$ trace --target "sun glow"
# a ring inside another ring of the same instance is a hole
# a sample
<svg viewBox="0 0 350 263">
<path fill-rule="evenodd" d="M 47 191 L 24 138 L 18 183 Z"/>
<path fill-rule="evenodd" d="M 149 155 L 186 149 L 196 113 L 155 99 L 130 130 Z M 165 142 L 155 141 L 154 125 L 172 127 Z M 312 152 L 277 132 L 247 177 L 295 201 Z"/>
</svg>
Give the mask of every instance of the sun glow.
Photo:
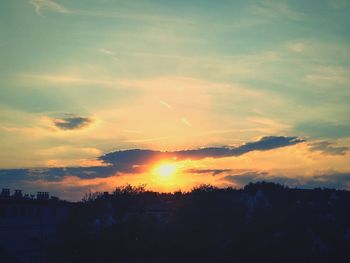
<svg viewBox="0 0 350 263">
<path fill-rule="evenodd" d="M 163 178 L 167 178 L 175 174 L 177 169 L 177 166 L 175 164 L 171 163 L 163 163 L 154 168 L 154 173 L 157 175 Z"/>
</svg>

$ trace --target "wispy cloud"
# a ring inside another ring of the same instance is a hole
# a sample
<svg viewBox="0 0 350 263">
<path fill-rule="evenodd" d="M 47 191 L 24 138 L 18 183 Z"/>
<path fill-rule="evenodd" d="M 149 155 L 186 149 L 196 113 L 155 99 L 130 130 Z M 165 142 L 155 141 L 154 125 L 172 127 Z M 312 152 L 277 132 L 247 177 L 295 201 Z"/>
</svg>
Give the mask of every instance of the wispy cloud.
<svg viewBox="0 0 350 263">
<path fill-rule="evenodd" d="M 192 24 L 192 21 L 184 18 L 180 18 L 168 16 L 163 16 L 151 14 L 139 13 L 132 12 L 125 10 L 92 10 L 94 11 L 79 9 L 69 9 L 58 3 L 52 0 L 30 0 L 29 3 L 35 7 L 35 11 L 38 15 L 42 16 L 42 10 L 47 10 L 53 12 L 61 13 L 66 14 L 70 14 L 84 16 L 112 18 L 117 18 L 135 20 L 140 20 L 145 21 L 143 20 L 153 21 L 157 22 L 158 21 L 186 24 Z"/>
<path fill-rule="evenodd" d="M 319 86 L 325 86 L 329 85 L 331 88 L 335 88 L 331 85 L 348 85 L 350 82 L 350 69 L 347 67 L 345 67 L 323 66 L 325 67 L 320 67 L 313 69 L 313 72 L 306 75 L 305 78 L 306 81 L 314 83 L 318 85 Z"/>
<path fill-rule="evenodd" d="M 124 130 L 125 133 L 137 134 L 141 134 L 143 132 L 140 130 Z"/>
<path fill-rule="evenodd" d="M 288 49 L 289 49 L 294 52 L 298 53 L 302 53 L 306 48 L 306 44 L 302 42 L 296 42 L 298 43 L 293 43 L 288 45 Z"/>
<path fill-rule="evenodd" d="M 321 152 L 325 154 L 332 155 L 346 155 L 346 153 L 350 150 L 349 147 L 341 146 L 337 146 L 333 143 L 326 141 L 322 141 L 318 142 L 310 143 L 310 150 L 312 151 L 316 151 Z"/>
<path fill-rule="evenodd" d="M 122 82 L 119 80 L 111 78 L 95 78 L 81 75 L 77 74 L 61 73 L 63 74 L 23 74 L 19 75 L 20 80 L 27 82 L 33 82 L 37 84 L 46 84 L 51 83 L 49 84 L 72 85 L 89 85 L 93 84 L 98 85 L 102 85 L 105 87 L 114 87 L 112 88 L 118 87 L 118 84 L 122 86 Z"/>
<path fill-rule="evenodd" d="M 73 13 L 77 15 L 88 16 L 92 16 L 110 18 L 117 18 L 135 20 L 147 21 L 162 22 L 169 22 L 183 24 L 188 24 L 188 25 L 193 23 L 191 20 L 183 18 L 179 18 L 168 16 L 164 16 L 149 14 L 132 12 L 124 10 L 120 11 L 115 10 L 107 11 L 100 11 L 78 10 L 74 10 Z"/>
<path fill-rule="evenodd" d="M 174 112 L 176 112 L 173 106 L 168 103 L 165 101 L 155 96 L 154 98 L 162 105 L 168 109 Z M 180 117 L 180 122 L 186 126 L 188 127 L 192 127 L 192 125 L 188 119 L 184 117 L 182 117 L 181 119 Z"/>
<path fill-rule="evenodd" d="M 252 6 L 251 8 L 254 13 L 261 16 L 270 18 L 277 17 L 284 18 L 288 18 L 294 20 L 298 20 L 302 19 L 305 15 L 301 12 L 295 10 L 290 7 L 286 1 L 284 1 L 278 0 L 280 1 L 272 0 L 264 0 L 257 4 Z"/>
<path fill-rule="evenodd" d="M 133 143 L 142 143 L 147 142 L 158 141 L 169 138 L 167 137 L 157 137 L 155 138 L 150 138 L 134 139 L 129 139 L 124 141 L 124 142 Z"/>
<path fill-rule="evenodd" d="M 174 111 L 174 107 L 165 101 L 161 99 L 156 96 L 153 98 L 157 101 L 162 105 L 172 111 Z"/>
<path fill-rule="evenodd" d="M 35 10 L 35 12 L 39 15 L 41 15 L 41 11 L 44 10 L 48 10 L 54 12 L 66 14 L 70 13 L 70 11 L 63 6 L 54 1 L 50 0 L 30 0 L 29 3 L 34 6 Z"/>
<path fill-rule="evenodd" d="M 185 125 L 189 127 L 192 127 L 192 124 L 185 118 L 181 118 L 181 122 Z"/>
<path fill-rule="evenodd" d="M 318 121 L 314 121 L 304 122 L 300 123 L 294 128 L 296 132 L 304 134 L 306 134 L 315 138 L 344 138 L 349 137 L 350 133 L 350 124 L 342 122 L 336 123 L 334 122 Z"/>
<path fill-rule="evenodd" d="M 213 176 L 219 175 L 225 173 L 231 172 L 234 170 L 230 169 L 206 169 L 190 168 L 192 169 L 187 169 L 184 171 L 185 173 L 202 174 L 211 174 Z"/>
<path fill-rule="evenodd" d="M 100 48 L 99 51 L 104 54 L 109 55 L 113 55 L 116 53 L 108 49 L 104 48 Z"/>
<path fill-rule="evenodd" d="M 348 0 L 328 0 L 328 2 L 329 6 L 335 9 L 346 8 L 344 7 L 350 6 L 350 1 Z"/>
</svg>

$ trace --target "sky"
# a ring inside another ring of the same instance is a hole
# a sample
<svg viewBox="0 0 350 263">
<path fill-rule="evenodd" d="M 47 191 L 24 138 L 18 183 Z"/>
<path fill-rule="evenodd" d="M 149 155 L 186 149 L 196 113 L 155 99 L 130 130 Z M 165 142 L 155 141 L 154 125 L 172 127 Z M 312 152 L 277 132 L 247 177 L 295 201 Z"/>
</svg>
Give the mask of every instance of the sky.
<svg viewBox="0 0 350 263">
<path fill-rule="evenodd" d="M 218 187 L 241 187 L 250 182 L 267 180 L 294 187 L 327 187 L 350 190 L 350 14 L 350 0 L 251 0 L 185 0 L 13 0 L 0 2 L 0 187 L 22 189 L 26 192 L 46 191 L 69 200 L 78 200 L 88 191 L 110 191 L 117 186 L 128 184 L 136 185 L 145 184 L 147 189 L 168 192 L 179 190 L 187 191 L 200 184 L 211 184 Z"/>
</svg>

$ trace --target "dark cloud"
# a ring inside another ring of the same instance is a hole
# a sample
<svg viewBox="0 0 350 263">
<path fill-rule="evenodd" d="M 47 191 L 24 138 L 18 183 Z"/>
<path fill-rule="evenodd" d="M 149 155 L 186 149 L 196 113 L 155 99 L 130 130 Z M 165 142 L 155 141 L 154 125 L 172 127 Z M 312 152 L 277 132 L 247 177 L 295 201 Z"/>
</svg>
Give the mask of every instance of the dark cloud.
<svg viewBox="0 0 350 263">
<path fill-rule="evenodd" d="M 300 143 L 305 142 L 305 140 L 297 137 L 273 136 L 267 136 L 269 137 L 264 137 L 257 141 L 247 143 L 237 147 L 211 147 L 187 150 L 163 152 L 159 151 L 136 149 L 111 152 L 99 157 L 100 160 L 118 167 L 124 171 L 128 171 L 128 169 L 134 169 L 135 165 L 146 165 L 155 161 L 167 159 L 186 160 L 186 159 L 197 160 L 207 158 L 222 158 L 242 155 L 252 151 L 265 151 L 297 144 Z"/>
<path fill-rule="evenodd" d="M 345 189 L 350 190 L 350 173 L 345 173 L 331 172 L 333 173 L 329 173 L 317 175 L 313 176 L 310 180 L 306 180 L 302 185 L 302 187 L 307 188 L 323 187 L 339 189 Z"/>
<path fill-rule="evenodd" d="M 57 118 L 53 119 L 53 122 L 56 127 L 63 130 L 72 130 L 79 129 L 83 128 L 87 126 L 93 121 L 91 118 L 87 117 L 77 116 L 73 114 L 66 114 L 64 118 Z"/>
<path fill-rule="evenodd" d="M 193 168 L 195 169 L 187 169 L 184 171 L 185 173 L 202 174 L 209 174 L 213 175 L 213 176 L 232 171 L 232 169 L 199 169 Z"/>
<path fill-rule="evenodd" d="M 233 184 L 241 187 L 249 183 L 250 182 L 265 180 L 266 180 L 266 176 L 269 175 L 265 172 L 253 171 L 247 171 L 249 172 L 240 173 L 236 174 L 228 175 L 222 178 L 222 180 L 227 181 L 225 182 L 233 183 Z"/>
<path fill-rule="evenodd" d="M 310 143 L 310 150 L 313 151 L 317 151 L 321 152 L 325 154 L 334 155 L 344 155 L 349 151 L 349 147 L 343 147 L 333 146 L 334 144 L 330 142 L 325 141 L 321 141 L 321 142 Z"/>
<path fill-rule="evenodd" d="M 221 180 L 226 182 L 231 183 L 235 186 L 242 187 L 251 182 L 265 181 L 270 182 L 278 183 L 286 186 L 293 187 L 298 187 L 308 189 L 319 188 L 329 188 L 350 190 L 350 173 L 341 173 L 335 172 L 322 174 L 311 176 L 306 176 L 302 177 L 298 176 L 292 177 L 282 176 L 274 176 L 270 175 L 266 172 L 258 171 L 251 171 L 238 174 L 235 174 L 222 177 Z"/>
<path fill-rule="evenodd" d="M 81 200 L 81 199 L 85 193 L 89 192 L 93 186 L 89 185 L 66 185 L 63 189 L 61 184 L 49 184 L 55 182 L 59 183 L 67 176 L 74 175 L 83 178 L 85 169 L 90 170 L 93 168 L 50 168 L 46 169 L 4 169 L 0 170 L 0 186 L 11 189 L 11 194 L 13 194 L 14 189 L 22 189 L 27 194 L 36 194 L 37 191 L 49 191 L 51 195 L 58 196 L 61 198 L 67 198 L 70 200 Z M 47 183 L 41 184 L 36 181 L 41 180 Z M 101 175 L 108 174 L 102 172 Z"/>
<path fill-rule="evenodd" d="M 43 180 L 49 182 L 57 182 L 63 180 L 65 176 L 75 176 L 84 179 L 103 178 L 108 177 L 114 175 L 117 171 L 116 167 L 110 166 L 98 166 L 94 167 L 64 167 L 36 169 L 0 169 L 0 182 L 4 185 L 10 185 L 14 184 L 39 180 Z"/>
</svg>

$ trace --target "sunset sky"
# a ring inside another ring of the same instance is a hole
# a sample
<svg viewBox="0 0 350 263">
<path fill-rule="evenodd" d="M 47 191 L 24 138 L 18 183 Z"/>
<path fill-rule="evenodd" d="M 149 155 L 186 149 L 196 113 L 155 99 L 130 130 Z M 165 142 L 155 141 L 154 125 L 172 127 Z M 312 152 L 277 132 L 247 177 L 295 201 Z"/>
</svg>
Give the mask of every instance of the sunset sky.
<svg viewBox="0 0 350 263">
<path fill-rule="evenodd" d="M 0 187 L 21 189 L 29 193 L 44 190 L 63 198 L 78 200 L 88 191 L 110 191 L 117 186 L 129 183 L 133 185 L 146 184 L 148 189 L 159 191 L 189 190 L 198 184 L 210 184 L 220 187 L 240 187 L 252 181 L 268 180 L 295 187 L 331 187 L 350 190 L 350 0 L 221 0 L 215 1 L 197 0 L 12 0 L 0 2 Z"/>
</svg>

